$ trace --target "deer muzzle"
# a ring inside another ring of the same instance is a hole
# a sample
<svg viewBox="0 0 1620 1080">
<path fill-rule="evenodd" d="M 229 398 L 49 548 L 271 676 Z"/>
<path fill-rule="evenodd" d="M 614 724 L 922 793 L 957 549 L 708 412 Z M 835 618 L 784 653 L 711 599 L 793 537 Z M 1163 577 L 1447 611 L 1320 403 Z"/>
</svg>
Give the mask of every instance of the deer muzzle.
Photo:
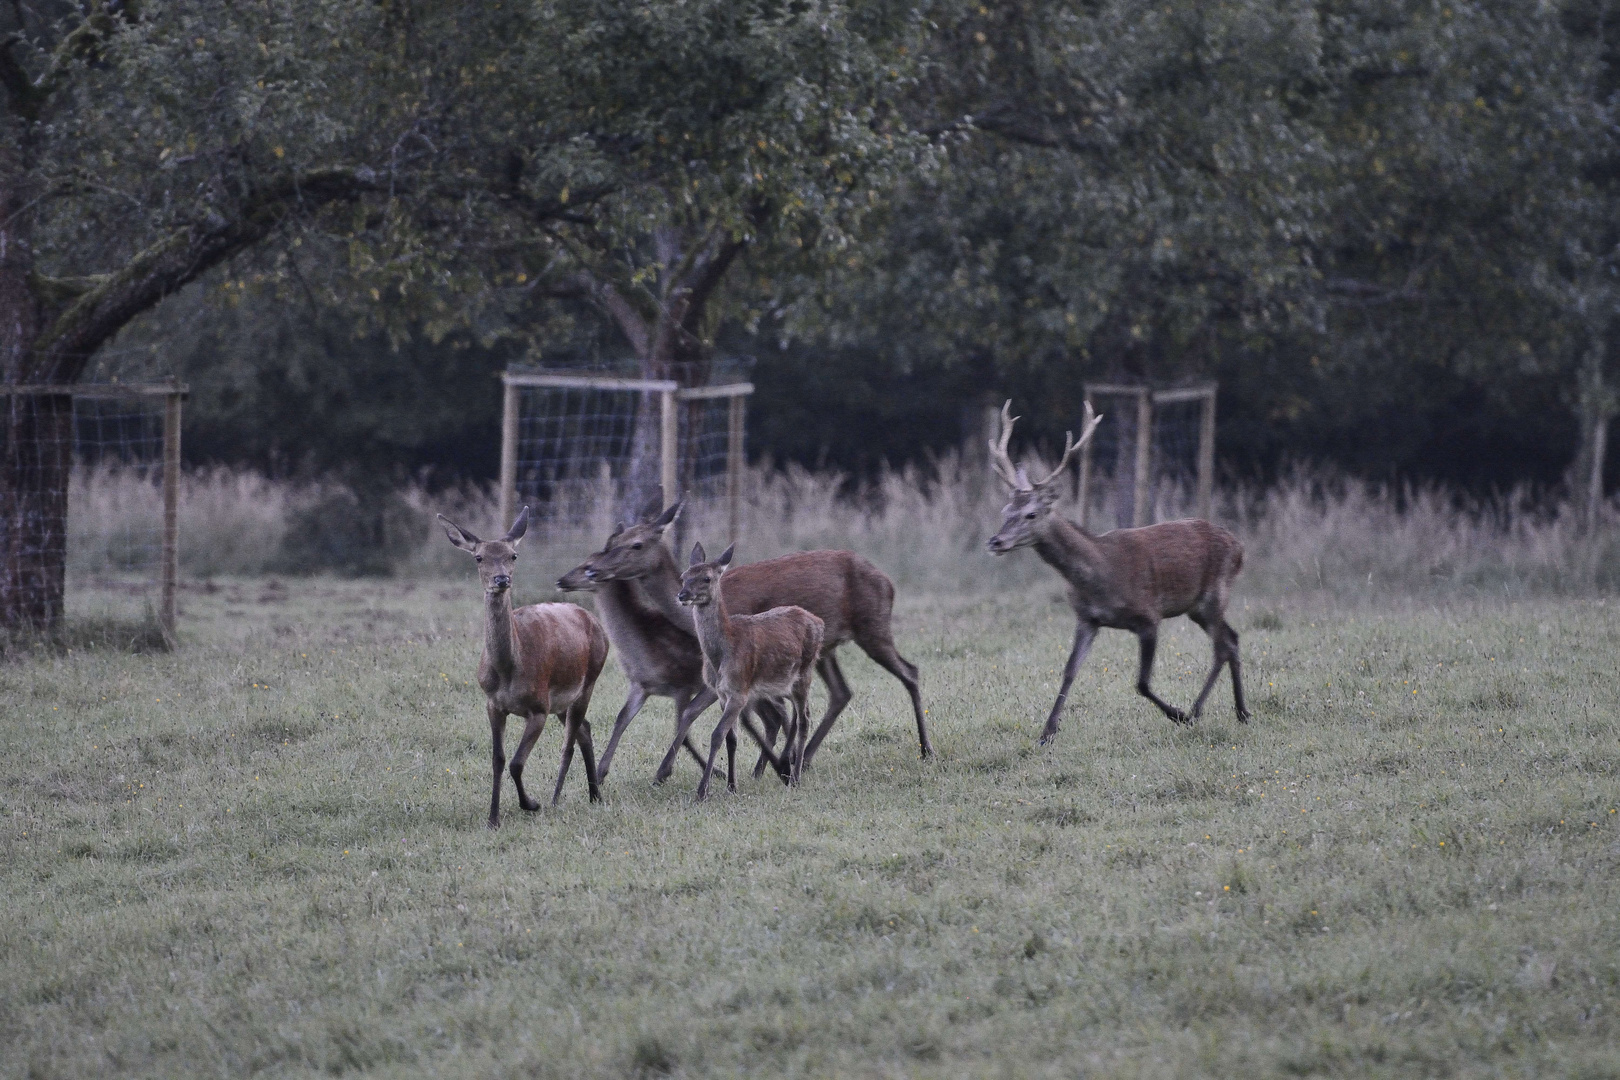
<svg viewBox="0 0 1620 1080">
<path fill-rule="evenodd" d="M 508 590 L 511 586 L 511 576 L 504 574 L 500 574 L 493 577 L 491 581 L 491 589 L 498 592 Z"/>
</svg>

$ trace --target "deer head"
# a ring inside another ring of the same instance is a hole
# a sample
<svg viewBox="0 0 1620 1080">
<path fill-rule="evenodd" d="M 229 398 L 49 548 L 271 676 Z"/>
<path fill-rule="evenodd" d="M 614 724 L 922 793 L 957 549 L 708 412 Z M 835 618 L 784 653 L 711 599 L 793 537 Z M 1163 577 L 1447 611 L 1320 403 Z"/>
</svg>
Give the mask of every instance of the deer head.
<svg viewBox="0 0 1620 1080">
<path fill-rule="evenodd" d="M 1089 402 L 1085 403 L 1082 433 L 1077 441 L 1070 432 L 1066 432 L 1065 450 L 1057 466 L 1041 480 L 1032 482 L 1024 468 L 1013 464 L 1007 450 L 1013 426 L 1018 418 L 1010 416 L 1010 399 L 1001 410 L 999 441 L 993 440 L 989 443 L 992 468 L 1012 491 L 1011 501 L 1004 507 L 1000 530 L 988 541 L 988 550 L 997 555 L 1034 543 L 1058 498 L 1061 486 L 1055 482 L 1064 472 L 1070 460 L 1092 437 L 1102 417 L 1095 414 Z"/>
<path fill-rule="evenodd" d="M 658 493 L 646 505 L 639 521 L 632 524 L 618 523 L 601 551 L 594 553 L 558 581 L 558 588 L 565 590 L 582 590 L 604 582 L 640 578 L 652 572 L 661 558 L 661 539 L 666 529 L 676 520 L 684 506 L 684 497 L 668 508 L 661 510 L 662 496 Z"/>
<path fill-rule="evenodd" d="M 525 505 L 506 535 L 499 540 L 484 541 L 457 525 L 441 514 L 436 515 L 444 527 L 451 544 L 472 554 L 478 566 L 480 577 L 486 594 L 499 595 L 510 589 L 512 570 L 516 562 L 518 546 L 527 529 L 530 509 Z"/>
<path fill-rule="evenodd" d="M 721 555 L 711 562 L 707 560 L 701 543 L 696 543 L 693 549 L 687 570 L 682 574 L 680 591 L 677 595 L 677 601 L 687 607 L 705 607 L 712 603 L 718 593 L 718 582 L 732 560 L 734 549 L 734 544 L 727 547 Z"/>
</svg>

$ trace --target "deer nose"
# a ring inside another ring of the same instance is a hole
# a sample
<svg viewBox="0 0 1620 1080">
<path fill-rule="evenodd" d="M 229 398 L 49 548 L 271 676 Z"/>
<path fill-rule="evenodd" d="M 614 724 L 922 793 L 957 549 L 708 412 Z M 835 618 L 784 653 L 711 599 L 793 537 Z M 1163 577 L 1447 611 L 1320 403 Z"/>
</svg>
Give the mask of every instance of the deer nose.
<svg viewBox="0 0 1620 1080">
<path fill-rule="evenodd" d="M 497 589 L 505 589 L 510 587 L 511 583 L 511 579 L 509 575 L 505 574 L 497 574 L 492 580 L 492 586 Z"/>
<path fill-rule="evenodd" d="M 678 592 L 676 599 L 678 603 L 685 604 L 690 604 L 692 600 L 692 596 L 685 588 Z"/>
</svg>

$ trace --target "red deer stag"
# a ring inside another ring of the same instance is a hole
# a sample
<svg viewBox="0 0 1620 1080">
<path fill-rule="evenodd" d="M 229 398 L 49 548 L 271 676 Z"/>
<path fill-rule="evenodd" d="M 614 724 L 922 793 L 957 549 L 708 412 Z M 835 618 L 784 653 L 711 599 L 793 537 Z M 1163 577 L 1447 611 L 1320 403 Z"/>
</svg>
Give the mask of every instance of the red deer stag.
<svg viewBox="0 0 1620 1080">
<path fill-rule="evenodd" d="M 547 603 L 513 609 L 510 590 L 518 546 L 527 529 L 529 510 L 525 506 L 507 534 L 499 540 L 484 541 L 438 514 L 452 544 L 474 555 L 485 594 L 485 643 L 477 673 L 478 684 L 484 690 L 492 740 L 493 785 L 487 826 L 497 829 L 504 757 L 504 729 L 509 713 L 525 717 L 525 728 L 509 767 L 522 809 L 535 812 L 539 804 L 528 796 L 522 781 L 523 765 L 551 713 L 564 718 L 565 738 L 552 804 L 557 805 L 577 744 L 584 758 L 590 801 L 600 801 L 590 728 L 586 715 L 594 686 L 606 660 L 610 642 L 598 620 L 587 611 L 573 604 Z"/>
<path fill-rule="evenodd" d="M 1113 531 L 1095 536 L 1052 511 L 1059 494 L 1059 479 L 1072 456 L 1091 438 L 1101 420 L 1086 403 L 1082 435 L 1078 441 L 1067 435 L 1064 454 L 1056 469 L 1041 481 L 1031 482 L 1023 468 L 1014 466 L 1006 450 L 1015 420 L 1008 401 L 1002 409 L 999 442 L 990 442 L 992 466 L 1013 491 L 998 531 L 987 543 L 996 556 L 1027 545 L 1064 577 L 1077 622 L 1073 646 L 1063 674 L 1060 691 L 1039 740 L 1045 746 L 1055 738 L 1070 688 L 1100 626 L 1128 630 L 1139 638 L 1139 669 L 1135 689 L 1178 724 L 1197 720 L 1223 665 L 1230 665 L 1237 719 L 1246 723 L 1250 716 L 1243 699 L 1238 635 L 1224 619 L 1231 586 L 1242 565 L 1242 546 L 1230 532 L 1203 520 L 1183 520 Z M 1185 614 L 1211 636 L 1215 662 L 1189 714 L 1163 701 L 1149 688 L 1159 621 Z"/>
<path fill-rule="evenodd" d="M 721 582 L 734 552 L 730 545 L 716 560 L 709 562 L 700 543 L 695 545 L 676 599 L 691 610 L 704 659 L 703 680 L 718 694 L 723 710 L 712 737 L 709 754 L 696 795 L 698 802 L 705 798 L 718 750 L 745 707 L 757 701 L 792 702 L 787 712 L 785 752 L 793 784 L 799 780 L 805 755 L 810 677 L 823 645 L 824 623 L 819 617 L 797 606 L 776 607 L 759 614 L 730 615 Z"/>
<path fill-rule="evenodd" d="M 805 760 L 807 764 L 852 696 L 834 652 L 840 644 L 851 640 L 904 685 L 912 704 L 922 758 L 933 754 L 921 701 L 917 668 L 898 653 L 891 629 L 894 587 L 886 575 L 866 559 L 850 551 L 815 551 L 793 554 L 727 570 L 722 580 L 728 610 L 736 614 L 757 614 L 779 606 L 799 606 L 823 619 L 825 627 L 823 652 L 815 668 L 828 689 L 828 708 L 806 745 Z M 685 626 L 692 622 L 675 601 L 681 579 L 674 558 L 660 540 L 684 504 L 679 501 L 660 514 L 650 506 L 640 522 L 616 530 L 602 550 L 580 566 L 594 583 L 619 582 L 640 584 L 648 601 Z M 680 744 L 678 739 L 660 766 L 656 779 L 663 782 L 671 774 Z M 621 730 L 617 725 L 601 764 L 604 777 Z M 687 727 L 698 713 L 689 713 Z"/>
<path fill-rule="evenodd" d="M 648 507 L 642 522 L 632 526 L 617 525 L 604 548 L 558 580 L 557 587 L 565 591 L 593 591 L 597 610 L 631 688 L 598 763 L 597 782 L 605 782 L 620 737 L 651 696 L 671 697 L 676 707 L 677 747 L 684 746 L 701 768 L 705 761 L 685 734 L 693 720 L 716 700 L 716 694 L 703 683 L 703 658 L 690 614 L 676 605 L 673 616 L 651 603 L 641 582 L 600 571 L 597 565 L 609 563 L 616 546 L 638 552 L 646 541 L 668 556 L 658 538 L 675 518 L 679 504 L 661 514 L 661 497 Z M 728 738 L 727 783 L 735 788 L 734 733 Z M 651 537 L 618 543 L 627 530 Z M 772 754 L 771 762 L 781 774 L 786 769 Z M 746 730 L 752 722 L 746 713 L 741 719 Z"/>
</svg>

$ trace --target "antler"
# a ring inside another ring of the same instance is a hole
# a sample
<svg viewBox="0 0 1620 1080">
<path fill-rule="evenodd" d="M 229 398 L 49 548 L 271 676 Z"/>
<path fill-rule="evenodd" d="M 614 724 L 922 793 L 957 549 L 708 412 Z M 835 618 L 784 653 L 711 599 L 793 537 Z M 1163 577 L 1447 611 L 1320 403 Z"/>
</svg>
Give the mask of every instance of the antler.
<svg viewBox="0 0 1620 1080">
<path fill-rule="evenodd" d="M 1034 482 L 1033 487 L 1037 489 L 1043 487 L 1064 471 L 1071 458 L 1090 440 L 1103 417 L 1096 415 L 1088 400 L 1084 405 L 1084 418 L 1081 437 L 1077 440 L 1073 440 L 1072 432 L 1066 432 L 1066 441 L 1064 453 L 1056 467 L 1044 479 Z"/>
<path fill-rule="evenodd" d="M 1010 459 L 1007 449 L 1014 424 L 1018 418 L 1010 415 L 1010 398 L 1001 408 L 999 444 L 993 438 L 989 443 L 992 468 L 1003 481 L 1015 490 L 1028 490 L 1027 480 L 1021 480 L 1017 468 Z"/>
<path fill-rule="evenodd" d="M 1103 416 L 1095 414 L 1089 400 L 1084 404 L 1084 419 L 1081 435 L 1077 441 L 1070 432 L 1066 432 L 1065 450 L 1057 466 L 1042 480 L 1031 482 L 1025 473 L 1011 461 L 1007 448 L 1013 426 L 1018 418 L 1010 416 L 1010 400 L 1002 407 L 999 442 L 992 440 L 990 446 L 992 467 L 999 477 L 1016 491 L 1027 491 L 1042 488 L 1063 472 L 1072 458 L 1092 437 Z"/>
</svg>

